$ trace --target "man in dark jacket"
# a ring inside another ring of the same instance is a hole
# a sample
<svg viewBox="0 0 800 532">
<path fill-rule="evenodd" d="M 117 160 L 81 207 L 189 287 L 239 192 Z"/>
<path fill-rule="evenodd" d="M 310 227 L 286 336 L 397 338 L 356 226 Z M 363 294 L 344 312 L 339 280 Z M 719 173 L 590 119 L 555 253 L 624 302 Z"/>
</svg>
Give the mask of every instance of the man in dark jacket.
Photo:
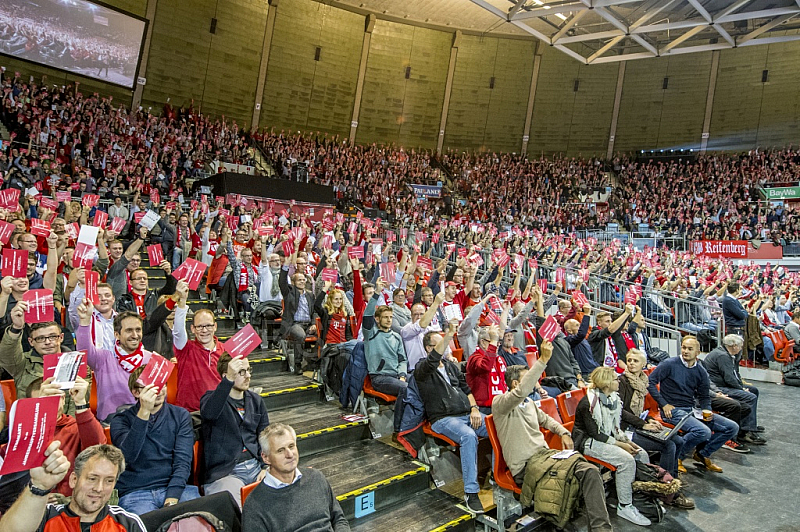
<svg viewBox="0 0 800 532">
<path fill-rule="evenodd" d="M 459 445 L 462 472 L 467 508 L 476 513 L 483 513 L 484 509 L 478 496 L 479 486 L 477 479 L 477 457 L 478 437 L 488 437 L 486 427 L 481 413 L 463 374 L 455 363 L 442 357 L 457 329 L 457 323 L 451 323 L 443 337 L 437 332 L 427 332 L 422 343 L 428 355 L 418 362 L 414 374 L 422 401 L 433 430 L 448 437 Z"/>
<path fill-rule="evenodd" d="M 546 369 L 548 377 L 556 376 L 561 377 L 574 389 L 586 387 L 581 370 L 574 356 L 570 345 L 567 341 L 563 332 L 559 331 L 556 337 L 552 340 L 553 348 L 553 354 L 548 363 Z M 537 331 L 536 340 L 540 350 L 542 339 L 538 332 L 546 320 L 545 317 L 545 307 L 551 305 L 550 300 L 546 306 L 540 291 L 531 296 L 537 298 L 537 316 L 535 316 L 535 324 Z"/>
<path fill-rule="evenodd" d="M 745 384 L 739 373 L 739 362 L 743 345 L 743 338 L 734 334 L 729 334 L 724 337 L 722 346 L 718 347 L 710 352 L 702 363 L 708 373 L 710 381 L 726 396 L 746 404 L 750 407 L 750 413 L 741 420 L 739 439 L 748 444 L 763 445 L 767 441 L 756 433 L 764 430 L 757 425 L 757 405 L 759 394 L 758 389 L 751 385 Z"/>
<path fill-rule="evenodd" d="M 219 358 L 217 369 L 222 379 L 216 389 L 207 391 L 201 399 L 200 411 L 203 421 L 203 431 L 205 466 L 205 480 L 204 493 L 208 495 L 228 490 L 241 508 L 241 488 L 254 482 L 261 482 L 266 472 L 266 465 L 261 457 L 257 436 L 269 425 L 268 413 L 260 396 L 249 390 L 251 372 L 249 360 L 243 357 L 232 358 L 226 353 Z M 242 449 L 235 454 L 234 449 Z"/>
<path fill-rule="evenodd" d="M 315 300 L 312 292 L 306 290 L 307 282 L 307 275 L 298 271 L 292 277 L 292 286 L 288 282 L 288 272 L 294 256 L 287 256 L 279 275 L 279 285 L 284 303 L 280 333 L 281 337 L 290 342 L 293 346 L 286 355 L 289 366 L 289 371 L 295 371 L 300 372 L 301 360 L 297 360 L 297 354 L 302 353 L 305 346 L 305 339 L 309 334 L 313 334 L 316 328 L 314 322 L 314 306 Z"/>
<path fill-rule="evenodd" d="M 166 385 L 159 390 L 152 385 L 141 386 L 137 381 L 145 367 L 141 366 L 133 371 L 129 379 L 129 387 L 137 402 L 128 409 L 114 416 L 111 423 L 111 439 L 123 452 L 127 467 L 117 483 L 119 494 L 119 505 L 132 513 L 140 514 L 200 497 L 198 487 L 187 484 L 192 462 L 194 438 L 191 419 L 186 409 L 166 403 Z"/>
<path fill-rule="evenodd" d="M 566 334 L 566 339 L 570 346 L 574 357 L 578 364 L 582 373 L 589 374 L 599 366 L 593 355 L 593 350 L 586 337 L 590 327 L 591 313 L 591 306 L 587 304 L 583 306 L 583 317 L 581 323 L 574 319 L 567 319 L 562 326 Z"/>
<path fill-rule="evenodd" d="M 606 312 L 598 313 L 597 318 L 598 328 L 591 332 L 587 340 L 591 347 L 595 362 L 600 366 L 611 367 L 621 374 L 625 368 L 625 357 L 627 353 L 627 348 L 621 333 L 628 319 L 634 314 L 635 308 L 632 304 L 626 304 L 624 311 L 618 318 L 612 321 L 612 316 Z"/>
<path fill-rule="evenodd" d="M 748 314 L 738 299 L 741 294 L 741 288 L 739 283 L 733 282 L 727 286 L 727 294 L 720 301 L 720 305 L 722 309 L 726 333 L 729 334 L 737 334 L 744 337 L 746 321 Z"/>
</svg>

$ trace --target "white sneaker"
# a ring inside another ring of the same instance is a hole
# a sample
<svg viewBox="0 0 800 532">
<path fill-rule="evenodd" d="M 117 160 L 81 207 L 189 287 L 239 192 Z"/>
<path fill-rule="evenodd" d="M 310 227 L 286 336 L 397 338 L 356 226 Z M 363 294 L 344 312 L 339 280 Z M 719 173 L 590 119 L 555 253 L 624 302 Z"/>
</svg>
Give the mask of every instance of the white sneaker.
<svg viewBox="0 0 800 532">
<path fill-rule="evenodd" d="M 648 526 L 652 523 L 648 518 L 644 517 L 633 504 L 631 504 L 626 506 L 618 505 L 617 512 L 618 516 L 640 526 Z"/>
</svg>

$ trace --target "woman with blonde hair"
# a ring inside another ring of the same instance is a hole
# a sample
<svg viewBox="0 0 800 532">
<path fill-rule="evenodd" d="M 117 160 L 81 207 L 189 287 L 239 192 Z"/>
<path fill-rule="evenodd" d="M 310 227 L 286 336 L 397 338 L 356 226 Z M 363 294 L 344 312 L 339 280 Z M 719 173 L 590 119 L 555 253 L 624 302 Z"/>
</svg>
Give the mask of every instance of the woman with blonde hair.
<svg viewBox="0 0 800 532">
<path fill-rule="evenodd" d="M 350 317 L 344 301 L 346 296 L 343 291 L 335 288 L 331 289 L 332 285 L 330 281 L 326 281 L 323 288 L 317 296 L 315 303 L 315 309 L 320 318 L 322 329 L 319 333 L 319 339 L 324 345 L 331 344 L 339 344 L 351 340 L 353 336 L 350 324 Z"/>
<path fill-rule="evenodd" d="M 643 516 L 632 503 L 632 484 L 635 479 L 636 467 L 636 460 L 648 462 L 649 458 L 646 452 L 631 441 L 620 427 L 622 408 L 622 402 L 618 394 L 619 382 L 614 369 L 607 367 L 598 367 L 591 373 L 589 386 L 585 397 L 581 399 L 576 409 L 573 436 L 575 448 L 584 454 L 604 461 L 616 467 L 615 481 L 618 501 L 617 516 L 644 527 L 651 524 L 650 520 Z"/>
</svg>

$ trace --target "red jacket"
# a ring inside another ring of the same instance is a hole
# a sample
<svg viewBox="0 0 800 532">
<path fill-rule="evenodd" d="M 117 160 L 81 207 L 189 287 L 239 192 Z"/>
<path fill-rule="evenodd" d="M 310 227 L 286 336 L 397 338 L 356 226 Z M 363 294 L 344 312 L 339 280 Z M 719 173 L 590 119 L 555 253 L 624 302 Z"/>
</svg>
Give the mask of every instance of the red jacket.
<svg viewBox="0 0 800 532">
<path fill-rule="evenodd" d="M 186 409 L 190 412 L 199 411 L 200 407 L 200 399 L 206 391 L 215 389 L 222 379 L 217 370 L 217 363 L 224 350 L 220 341 L 216 340 L 215 350 L 210 351 L 205 348 L 196 340 L 189 340 L 185 346 L 181 349 L 174 348 L 174 355 L 178 359 L 177 370 L 177 378 L 178 388 L 175 404 Z"/>
<path fill-rule="evenodd" d="M 126 511 L 120 507 L 106 505 L 99 513 L 90 527 L 90 532 L 145 532 L 145 526 L 137 515 Z M 47 505 L 42 526 L 38 527 L 37 532 L 81 532 L 82 528 L 79 516 L 75 514 L 65 505 Z"/>
<path fill-rule="evenodd" d="M 54 439 L 61 442 L 61 449 L 70 462 L 70 471 L 56 487 L 55 491 L 66 496 L 72 496 L 72 489 L 69 485 L 69 477 L 74 468 L 75 459 L 81 451 L 94 445 L 107 443 L 103 428 L 89 408 L 76 413 L 76 418 L 63 414 L 57 421 Z"/>
<path fill-rule="evenodd" d="M 475 351 L 468 359 L 467 365 L 466 380 L 479 407 L 490 407 L 494 396 L 501 395 L 507 391 L 505 376 L 506 365 L 504 359 L 497 355 L 497 346 L 489 344 L 488 352 L 479 347 Z"/>
</svg>

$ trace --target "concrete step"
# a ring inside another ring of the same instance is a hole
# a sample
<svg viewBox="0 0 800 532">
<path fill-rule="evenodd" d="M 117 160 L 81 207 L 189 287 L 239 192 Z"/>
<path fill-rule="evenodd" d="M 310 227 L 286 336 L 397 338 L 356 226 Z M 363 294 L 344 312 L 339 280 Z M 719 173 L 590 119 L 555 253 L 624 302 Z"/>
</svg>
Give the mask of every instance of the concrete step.
<svg viewBox="0 0 800 532">
<path fill-rule="evenodd" d="M 294 406 L 318 402 L 322 400 L 322 385 L 313 381 L 309 377 L 295 375 L 287 372 L 281 372 L 266 376 L 251 379 L 251 387 L 262 387 L 261 396 L 268 411 L 277 410 Z"/>
<path fill-rule="evenodd" d="M 462 507 L 457 506 L 461 501 L 439 490 L 431 490 L 411 495 L 402 501 L 379 512 L 355 519 L 350 521 L 351 531 L 358 532 L 389 531 L 420 532 L 458 532 L 474 530 L 474 517 Z"/>
<path fill-rule="evenodd" d="M 336 401 L 305 404 L 291 407 L 269 413 L 271 423 L 285 423 L 291 425 L 297 433 L 298 447 L 302 458 L 343 446 L 347 446 L 372 437 L 369 427 L 369 419 L 359 416 L 355 416 L 341 409 Z"/>
</svg>

